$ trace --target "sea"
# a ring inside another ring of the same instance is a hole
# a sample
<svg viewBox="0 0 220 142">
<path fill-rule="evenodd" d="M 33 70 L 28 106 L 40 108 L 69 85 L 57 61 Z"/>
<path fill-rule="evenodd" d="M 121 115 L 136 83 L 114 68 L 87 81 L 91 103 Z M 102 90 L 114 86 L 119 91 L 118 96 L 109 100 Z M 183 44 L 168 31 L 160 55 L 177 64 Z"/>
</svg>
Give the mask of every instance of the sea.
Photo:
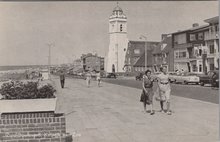
<svg viewBox="0 0 220 142">
<path fill-rule="evenodd" d="M 48 65 L 17 65 L 13 66 L 0 66 L 0 71 L 4 71 L 17 70 L 32 69 L 42 68 L 43 69 L 48 67 Z"/>
</svg>

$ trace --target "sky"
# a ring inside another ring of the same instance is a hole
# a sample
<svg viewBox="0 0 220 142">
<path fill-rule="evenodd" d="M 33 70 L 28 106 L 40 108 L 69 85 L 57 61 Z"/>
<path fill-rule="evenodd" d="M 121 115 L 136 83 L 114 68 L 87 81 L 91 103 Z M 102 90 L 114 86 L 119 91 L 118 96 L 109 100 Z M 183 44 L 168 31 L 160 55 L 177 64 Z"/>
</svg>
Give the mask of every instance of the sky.
<svg viewBox="0 0 220 142">
<path fill-rule="evenodd" d="M 0 2 L 0 66 L 9 65 L 43 65 L 48 64 L 49 46 L 51 43 L 51 64 L 58 64 L 70 62 L 78 58 L 84 53 L 96 53 L 99 55 L 104 57 L 107 53 L 109 44 L 109 35 L 108 31 L 109 17 L 112 13 L 113 9 L 117 5 L 116 1 L 87 1 L 57 2 Z M 205 25 L 204 20 L 218 15 L 218 1 L 119 1 L 119 5 L 127 17 L 127 35 L 129 40 L 139 40 L 140 35 L 146 36 L 148 41 L 161 41 L 161 34 L 170 33 L 190 28 L 193 23 L 198 23 L 201 25 Z"/>
</svg>

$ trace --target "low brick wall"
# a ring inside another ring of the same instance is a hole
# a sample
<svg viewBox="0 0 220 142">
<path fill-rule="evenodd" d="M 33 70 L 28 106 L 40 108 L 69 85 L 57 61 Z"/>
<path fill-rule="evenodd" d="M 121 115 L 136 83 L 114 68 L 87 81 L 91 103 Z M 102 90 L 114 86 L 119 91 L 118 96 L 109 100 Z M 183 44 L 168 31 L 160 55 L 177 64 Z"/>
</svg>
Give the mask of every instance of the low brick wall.
<svg viewBox="0 0 220 142">
<path fill-rule="evenodd" d="M 43 113 L 37 112 L 39 113 L 23 113 L 5 114 L 1 114 L 0 125 L 0 141 L 3 142 L 66 142 L 66 138 L 69 136 L 66 133 L 66 128 L 65 119 L 64 115 L 60 114 L 58 115 L 51 112 Z"/>
</svg>

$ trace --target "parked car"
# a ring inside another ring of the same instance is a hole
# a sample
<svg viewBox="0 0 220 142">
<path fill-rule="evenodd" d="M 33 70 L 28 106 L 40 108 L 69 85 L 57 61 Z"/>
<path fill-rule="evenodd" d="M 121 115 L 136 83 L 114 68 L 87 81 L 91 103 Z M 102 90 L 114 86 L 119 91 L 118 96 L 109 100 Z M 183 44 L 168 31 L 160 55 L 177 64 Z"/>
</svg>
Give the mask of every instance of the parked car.
<svg viewBox="0 0 220 142">
<path fill-rule="evenodd" d="M 135 78 L 137 80 L 142 80 L 143 78 L 143 73 L 139 73 Z"/>
<path fill-rule="evenodd" d="M 115 78 L 116 80 L 116 74 L 114 73 L 107 73 L 106 78 Z"/>
<path fill-rule="evenodd" d="M 203 74 L 199 76 L 200 80 L 200 85 L 203 86 L 206 84 L 210 84 L 214 87 L 219 87 L 219 71 L 217 70 L 213 71 L 209 71 L 207 74 Z"/>
<path fill-rule="evenodd" d="M 200 80 L 200 79 L 197 74 L 193 73 L 185 72 L 187 73 L 180 74 L 174 77 L 175 81 L 175 83 L 180 83 L 187 84 L 192 83 L 199 84 Z"/>
<path fill-rule="evenodd" d="M 178 77 L 176 72 L 168 72 L 169 78 L 170 83 L 176 82 L 176 78 Z"/>
</svg>

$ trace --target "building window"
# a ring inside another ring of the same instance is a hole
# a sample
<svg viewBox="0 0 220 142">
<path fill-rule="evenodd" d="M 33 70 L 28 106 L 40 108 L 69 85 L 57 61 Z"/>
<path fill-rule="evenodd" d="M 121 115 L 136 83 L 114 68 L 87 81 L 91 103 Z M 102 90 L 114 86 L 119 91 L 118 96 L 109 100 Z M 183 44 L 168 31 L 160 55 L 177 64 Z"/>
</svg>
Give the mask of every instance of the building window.
<svg viewBox="0 0 220 142">
<path fill-rule="evenodd" d="M 210 69 L 211 71 L 214 70 L 214 64 L 212 64 L 214 63 L 210 64 Z"/>
<path fill-rule="evenodd" d="M 194 34 L 190 34 L 190 41 L 195 41 L 196 39 L 196 35 Z"/>
<path fill-rule="evenodd" d="M 194 63 L 194 65 L 192 65 L 192 71 L 195 72 L 197 71 L 197 67 Z"/>
<path fill-rule="evenodd" d="M 120 31 L 122 32 L 123 31 L 122 27 L 122 23 L 120 26 Z"/>
<path fill-rule="evenodd" d="M 219 41 L 217 40 L 216 44 L 217 42 L 217 48 L 218 50 L 217 51 L 219 52 Z"/>
<path fill-rule="evenodd" d="M 186 43 L 186 35 L 184 32 L 183 34 L 179 34 L 174 36 L 174 44 L 181 44 Z"/>
<path fill-rule="evenodd" d="M 217 24 L 215 27 L 215 31 L 218 32 L 219 32 L 219 26 Z"/>
<path fill-rule="evenodd" d="M 134 54 L 140 54 L 140 49 L 134 49 Z"/>
<path fill-rule="evenodd" d="M 178 58 L 179 56 L 178 52 L 175 52 L 175 58 Z"/>
<path fill-rule="evenodd" d="M 186 52 L 179 52 L 179 58 L 185 58 L 186 56 Z"/>
<path fill-rule="evenodd" d="M 215 31 L 215 27 L 213 26 L 211 26 L 210 29 L 211 32 L 214 32 Z"/>
<path fill-rule="evenodd" d="M 200 63 L 199 68 L 199 72 L 202 72 L 202 65 Z"/>
<path fill-rule="evenodd" d="M 202 49 L 199 49 L 199 56 L 202 56 Z"/>
<path fill-rule="evenodd" d="M 128 64 L 131 64 L 130 59 L 129 57 L 128 60 Z"/>
<path fill-rule="evenodd" d="M 215 52 L 213 43 L 212 45 L 209 45 L 210 53 L 210 54 L 214 54 Z"/>
<path fill-rule="evenodd" d="M 199 33 L 198 35 L 198 39 L 201 40 L 203 40 L 204 36 L 203 33 Z"/>
<path fill-rule="evenodd" d="M 194 52 L 194 56 L 199 56 L 199 50 L 195 49 Z"/>
</svg>

